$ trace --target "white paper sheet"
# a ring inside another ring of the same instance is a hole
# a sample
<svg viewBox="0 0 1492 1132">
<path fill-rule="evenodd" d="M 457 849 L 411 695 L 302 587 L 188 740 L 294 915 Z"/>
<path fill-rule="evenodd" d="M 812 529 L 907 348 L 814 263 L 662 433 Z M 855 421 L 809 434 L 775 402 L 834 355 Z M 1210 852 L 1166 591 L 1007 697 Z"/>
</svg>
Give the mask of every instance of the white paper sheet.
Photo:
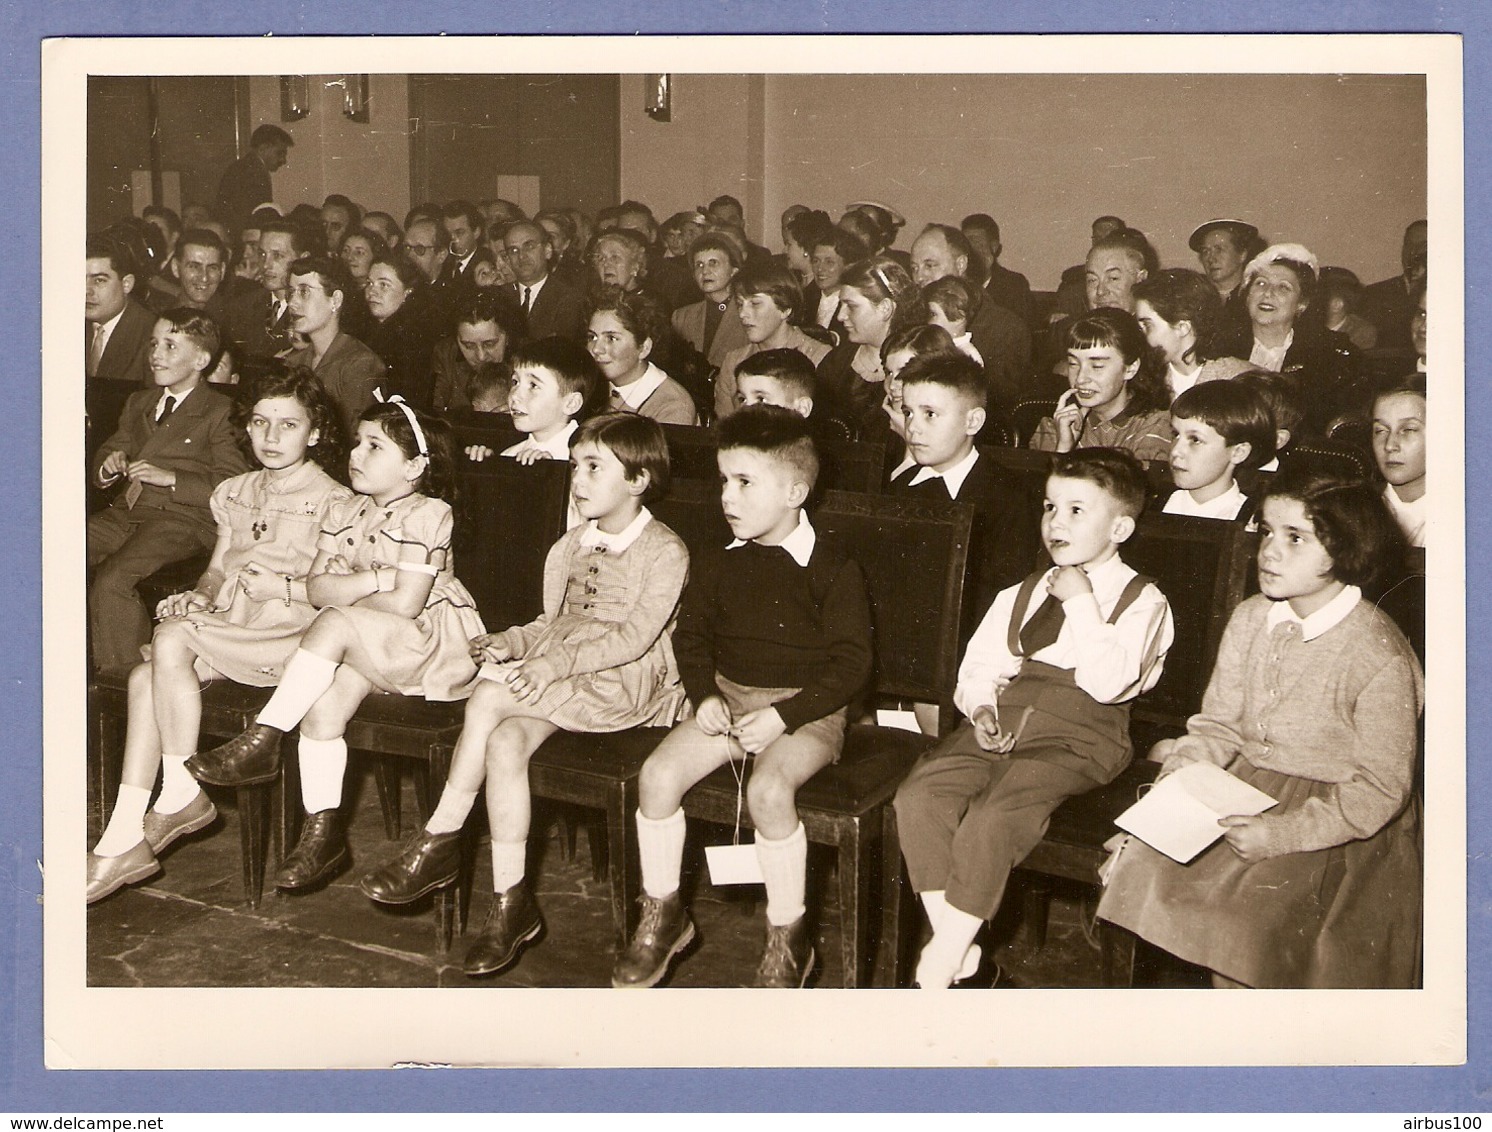
<svg viewBox="0 0 1492 1132">
<path fill-rule="evenodd" d="M 1158 781 L 1152 789 L 1116 819 L 1116 824 L 1180 863 L 1186 863 L 1222 836 L 1224 830 L 1216 823 L 1224 816 L 1253 816 L 1275 805 L 1277 801 L 1211 763 L 1194 762 Z"/>
</svg>

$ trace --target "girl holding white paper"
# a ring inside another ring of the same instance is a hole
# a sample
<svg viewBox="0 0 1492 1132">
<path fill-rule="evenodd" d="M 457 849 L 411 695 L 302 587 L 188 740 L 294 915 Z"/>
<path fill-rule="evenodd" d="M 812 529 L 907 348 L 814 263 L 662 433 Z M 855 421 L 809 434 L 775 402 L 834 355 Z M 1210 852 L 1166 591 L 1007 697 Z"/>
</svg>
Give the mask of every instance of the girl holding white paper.
<svg viewBox="0 0 1492 1132">
<path fill-rule="evenodd" d="M 1396 526 L 1371 485 L 1318 474 L 1285 474 L 1268 490 L 1262 505 L 1258 595 L 1239 605 L 1228 625 L 1202 706 L 1183 737 L 1158 744 L 1150 757 L 1164 759 L 1163 775 L 1195 760 L 1212 762 L 1279 801 L 1263 815 L 1223 817 L 1224 838 L 1185 866 L 1133 840 L 1114 864 L 1098 915 L 1211 972 L 1216 986 L 1285 987 L 1410 987 L 1419 979 L 1422 880 L 1415 782 L 1418 716 L 1423 706 L 1423 674 L 1413 651 L 1392 620 L 1362 598 L 1360 589 L 1403 551 Z"/>
</svg>

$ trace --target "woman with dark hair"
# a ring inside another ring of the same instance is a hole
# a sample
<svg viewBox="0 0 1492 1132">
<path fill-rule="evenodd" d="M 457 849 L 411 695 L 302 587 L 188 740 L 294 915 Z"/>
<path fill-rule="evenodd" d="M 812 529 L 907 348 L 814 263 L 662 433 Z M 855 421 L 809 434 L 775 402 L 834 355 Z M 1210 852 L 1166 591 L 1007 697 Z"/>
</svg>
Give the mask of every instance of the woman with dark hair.
<svg viewBox="0 0 1492 1132">
<path fill-rule="evenodd" d="M 784 226 L 784 257 L 786 265 L 796 278 L 800 286 L 807 287 L 813 279 L 811 257 L 813 249 L 820 240 L 827 236 L 832 236 L 834 226 L 827 213 L 820 210 L 808 210 L 793 216 Z"/>
<path fill-rule="evenodd" d="M 1319 272 L 1319 289 L 1324 321 L 1327 329 L 1345 334 L 1355 347 L 1361 350 L 1372 350 L 1377 346 L 1378 336 L 1377 328 L 1359 313 L 1364 292 L 1363 286 L 1356 274 L 1345 267 L 1326 266 Z"/>
<path fill-rule="evenodd" d="M 373 323 L 366 343 L 389 369 L 381 388 L 385 396 L 398 394 L 411 404 L 422 409 L 429 409 L 432 390 L 432 356 L 438 328 L 429 310 L 425 277 L 418 267 L 405 256 L 386 252 L 374 259 L 368 271 L 364 293 Z M 353 233 L 344 243 L 344 250 L 357 236 Z"/>
<path fill-rule="evenodd" d="M 882 343 L 896 330 L 926 322 L 927 312 L 920 290 L 909 272 L 893 259 L 885 256 L 874 256 L 851 265 L 842 276 L 840 288 L 841 314 L 847 339 L 832 350 L 817 367 L 817 385 L 826 413 L 843 421 L 856 431 L 884 426 L 885 372 L 880 354 Z"/>
<path fill-rule="evenodd" d="M 355 294 L 351 278 L 341 260 L 325 255 L 303 257 L 291 264 L 288 308 L 293 328 L 308 344 L 288 354 L 288 363 L 303 366 L 313 371 L 341 408 L 349 435 L 355 432 L 358 415 L 373 401 L 373 391 L 385 377 L 386 365 L 362 342 L 342 329 L 342 311 L 349 295 Z"/>
<path fill-rule="evenodd" d="M 1238 358 L 1217 357 L 1214 352 L 1224 309 L 1217 291 L 1204 275 L 1187 269 L 1174 268 L 1161 271 L 1137 283 L 1133 289 L 1136 318 L 1163 371 L 1170 401 L 1195 384 L 1234 376 L 1252 367 Z"/>
<path fill-rule="evenodd" d="M 699 423 L 695 405 L 688 391 L 648 359 L 667 331 L 667 322 L 661 307 L 651 296 L 639 292 L 629 293 L 616 286 L 603 287 L 592 301 L 588 322 L 587 349 L 611 385 L 610 405 L 613 410 L 634 412 L 663 423 L 694 425 Z"/>
<path fill-rule="evenodd" d="M 837 328 L 840 324 L 840 287 L 844 271 L 848 266 L 868 257 L 870 253 L 863 241 L 849 231 L 835 227 L 823 231 L 812 237 L 813 243 L 809 249 L 812 282 L 804 288 L 801 325 L 816 325 L 827 329 L 838 338 Z"/>
<path fill-rule="evenodd" d="M 1307 408 L 1305 424 L 1308 431 L 1320 436 L 1338 415 L 1365 409 L 1357 392 L 1357 353 L 1346 336 L 1327 329 L 1319 311 L 1314 306 L 1318 284 L 1316 256 L 1299 244 L 1279 244 L 1267 248 L 1250 262 L 1245 272 L 1245 294 L 1251 324 L 1246 331 L 1226 334 L 1216 353 L 1241 358 L 1264 370 L 1296 376 Z"/>
<path fill-rule="evenodd" d="M 1099 308 L 1069 323 L 1065 334 L 1069 389 L 1058 401 L 1055 414 L 1040 421 L 1030 441 L 1030 448 L 1062 453 L 1085 447 L 1122 447 L 1144 463 L 1168 463 L 1173 437 L 1165 395 L 1151 369 L 1151 354 L 1144 334 L 1134 316 L 1116 308 Z"/>
</svg>

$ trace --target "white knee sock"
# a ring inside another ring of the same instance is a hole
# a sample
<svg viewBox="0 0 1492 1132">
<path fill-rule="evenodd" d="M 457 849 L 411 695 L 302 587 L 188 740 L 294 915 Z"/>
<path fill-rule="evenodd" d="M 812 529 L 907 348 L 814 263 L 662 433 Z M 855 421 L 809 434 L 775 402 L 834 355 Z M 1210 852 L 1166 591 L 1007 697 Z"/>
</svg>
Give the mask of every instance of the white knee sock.
<svg viewBox="0 0 1492 1132">
<path fill-rule="evenodd" d="M 643 889 L 648 895 L 659 900 L 672 895 L 679 890 L 682 855 L 686 831 L 686 818 L 680 807 L 672 815 L 659 819 L 646 818 L 639 809 L 636 814 Z"/>
<path fill-rule="evenodd" d="M 288 731 L 297 726 L 312 706 L 332 685 L 338 663 L 302 649 L 297 649 L 286 666 L 280 682 L 266 705 L 257 716 L 257 722 Z"/>
<path fill-rule="evenodd" d="M 964 976 L 963 968 L 971 951 L 974 937 L 983 922 L 980 918 L 946 903 L 940 922 L 935 927 L 933 937 L 921 954 L 916 973 L 916 980 L 921 989 L 947 989 L 956 978 Z"/>
<path fill-rule="evenodd" d="M 495 893 L 505 892 L 523 880 L 525 875 L 526 841 L 510 842 L 501 842 L 495 839 L 491 843 L 491 851 L 493 870 L 493 889 Z"/>
<path fill-rule="evenodd" d="M 116 802 L 106 829 L 93 851 L 95 855 L 103 857 L 117 856 L 127 852 L 144 839 L 143 821 L 150 799 L 151 790 L 121 783 Z"/>
<path fill-rule="evenodd" d="M 318 741 L 302 735 L 299 739 L 298 748 L 302 800 L 308 814 L 336 808 L 340 805 L 347 760 L 347 747 L 344 737 Z"/>
<path fill-rule="evenodd" d="M 944 890 L 929 890 L 919 894 L 930 924 L 936 934 L 950 910 Z M 971 942 L 954 977 L 958 979 L 969 978 L 977 972 L 982 955 L 982 948 Z"/>
<path fill-rule="evenodd" d="M 461 829 L 473 807 L 478 791 L 459 790 L 448 783 L 444 788 L 436 809 L 425 826 L 425 831 L 431 834 L 438 834 L 455 832 Z"/>
<path fill-rule="evenodd" d="M 755 841 L 756 853 L 765 882 L 767 901 L 766 915 L 769 923 L 779 927 L 793 924 L 805 914 L 806 865 L 807 849 L 806 831 L 801 823 L 785 838 L 777 840 L 765 839 L 758 830 Z"/>
<path fill-rule="evenodd" d="M 152 808 L 156 813 L 167 814 L 177 813 L 193 801 L 201 791 L 199 783 L 184 767 L 189 756 L 162 755 L 162 788 Z"/>
</svg>

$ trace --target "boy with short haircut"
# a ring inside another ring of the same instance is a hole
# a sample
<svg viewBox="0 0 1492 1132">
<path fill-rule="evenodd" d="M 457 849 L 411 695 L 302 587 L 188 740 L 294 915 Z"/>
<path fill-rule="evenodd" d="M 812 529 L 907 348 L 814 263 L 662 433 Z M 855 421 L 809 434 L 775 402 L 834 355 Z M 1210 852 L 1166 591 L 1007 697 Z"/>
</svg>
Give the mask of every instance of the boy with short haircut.
<svg viewBox="0 0 1492 1132">
<path fill-rule="evenodd" d="M 212 319 L 200 311 L 179 307 L 156 320 L 148 351 L 153 386 L 132 394 L 123 407 L 116 432 L 101 446 L 93 464 L 92 481 L 101 488 L 125 485 L 111 507 L 90 517 L 87 528 L 88 565 L 95 570 L 89 592 L 90 633 L 95 666 L 102 673 L 121 673 L 139 663 L 150 634 L 150 618 L 135 588 L 138 582 L 165 566 L 214 548 L 217 528 L 210 509 L 210 495 L 220 481 L 249 469 L 231 416 L 232 400 L 205 385 L 204 377 L 216 364 L 221 347 L 220 331 Z"/>
<path fill-rule="evenodd" d="M 923 296 L 928 308 L 928 322 L 947 330 L 957 349 L 982 366 L 985 360 L 973 345 L 968 323 L 974 302 L 972 286 L 957 276 L 945 276 L 928 284 L 923 290 Z"/>
<path fill-rule="evenodd" d="M 718 457 L 722 480 L 722 507 L 736 541 L 692 564 L 673 641 L 683 685 L 697 714 L 673 729 L 641 768 L 637 825 L 644 891 L 639 926 L 612 973 L 615 987 L 651 987 L 663 978 L 673 957 L 693 941 L 694 928 L 678 890 L 686 824 L 680 801 L 693 785 L 725 763 L 756 756 L 745 790 L 767 897 L 767 938 L 755 985 L 763 987 L 802 987 L 816 960 L 805 911 L 807 841 L 795 804 L 797 790 L 817 772 L 837 760 L 843 745 L 848 706 L 864 688 L 871 673 L 871 626 L 864 580 L 858 565 L 818 536 L 802 509 L 816 479 L 818 463 L 808 422 L 788 409 L 756 404 L 742 409 L 720 425 Z"/>
<path fill-rule="evenodd" d="M 1055 565 L 1000 593 L 970 642 L 959 671 L 955 702 L 968 721 L 919 761 L 899 790 L 894 802 L 910 881 L 921 898 L 934 933 L 921 955 L 915 980 L 922 989 L 944 989 L 978 970 L 977 930 L 998 911 L 1010 873 L 1042 839 L 1053 811 L 1066 799 L 1112 781 L 1133 757 L 1128 730 L 1130 701 L 1157 682 L 1174 633 L 1167 601 L 1153 583 L 1124 564 L 1118 551 L 1134 530 L 1146 496 L 1146 474 L 1132 455 L 1120 450 L 1091 447 L 1057 456 L 1048 482 L 1040 535 Z"/>
<path fill-rule="evenodd" d="M 791 410 L 806 418 L 810 416 L 813 408 L 816 371 L 814 362 L 796 349 L 782 348 L 762 351 L 745 358 L 735 372 L 737 409 L 754 404 L 769 404 Z"/>
<path fill-rule="evenodd" d="M 918 355 L 907 362 L 898 375 L 902 385 L 902 406 L 907 454 L 890 475 L 889 493 L 970 502 L 976 511 L 969 555 L 971 591 L 965 602 L 971 625 L 983 614 L 998 591 L 1026 576 L 1036 558 L 1034 502 L 1004 470 L 980 456 L 973 440 L 986 420 L 987 383 L 983 369 L 968 356 L 950 351 Z"/>
<path fill-rule="evenodd" d="M 715 411 L 717 421 L 735 412 L 741 403 L 737 396 L 737 376 L 746 361 L 760 352 L 783 350 L 796 350 L 816 367 L 830 351 L 829 346 L 810 337 L 793 324 L 803 305 L 802 288 L 787 268 L 774 263 L 747 266 L 734 278 L 733 290 L 746 340 L 745 344 L 727 353 L 721 362 L 715 383 Z"/>
<path fill-rule="evenodd" d="M 528 436 L 500 453 L 527 465 L 541 459 L 568 460 L 570 443 L 581 416 L 595 409 L 604 380 L 586 349 L 569 339 L 551 336 L 515 348 L 510 355 L 512 376 L 507 405 L 515 428 Z M 480 462 L 493 455 L 491 447 L 473 444 L 464 450 L 471 461 Z"/>
<path fill-rule="evenodd" d="M 1248 500 L 1234 478 L 1238 470 L 1255 470 L 1274 456 L 1276 438 L 1274 422 L 1267 403 L 1251 388 L 1230 380 L 1199 383 L 1184 391 L 1171 405 L 1171 424 L 1176 435 L 1171 448 L 1170 469 L 1176 488 L 1163 507 L 1164 513 L 1233 521 L 1244 508 Z"/>
<path fill-rule="evenodd" d="M 1280 471 L 1281 461 L 1289 458 L 1294 440 L 1299 434 L 1305 414 L 1298 381 L 1291 375 L 1275 373 L 1259 369 L 1251 369 L 1238 374 L 1232 381 L 1253 391 L 1268 407 L 1275 430 L 1275 455 L 1260 466 L 1258 472 L 1271 473 Z"/>
</svg>

